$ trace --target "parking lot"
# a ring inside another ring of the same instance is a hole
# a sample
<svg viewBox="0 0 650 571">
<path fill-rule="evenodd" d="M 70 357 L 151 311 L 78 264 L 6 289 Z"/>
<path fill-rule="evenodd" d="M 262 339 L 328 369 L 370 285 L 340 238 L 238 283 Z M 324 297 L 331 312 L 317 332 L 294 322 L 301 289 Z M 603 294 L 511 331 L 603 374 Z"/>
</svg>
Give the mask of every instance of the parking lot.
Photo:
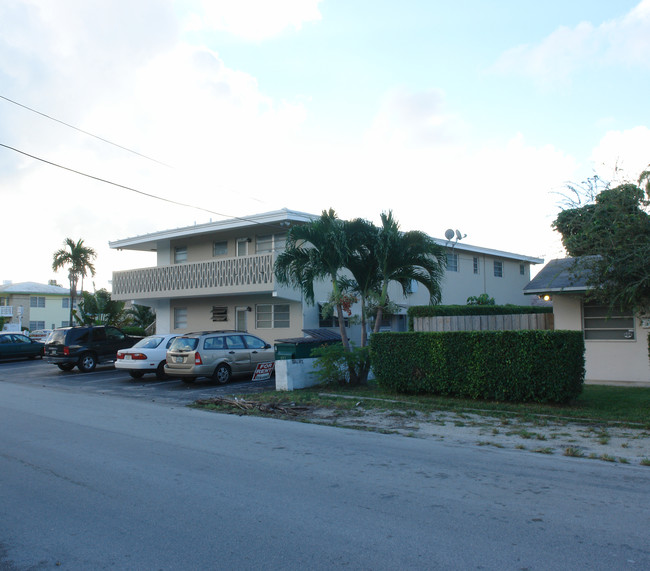
<svg viewBox="0 0 650 571">
<path fill-rule="evenodd" d="M 82 373 L 76 368 L 69 372 L 61 371 L 58 367 L 43 360 L 38 359 L 31 361 L 0 361 L 0 382 L 43 386 L 64 391 L 85 392 L 130 398 L 145 399 L 150 401 L 171 404 L 186 405 L 198 399 L 222 395 L 258 392 L 274 388 L 275 383 L 274 379 L 262 381 L 252 381 L 248 379 L 236 379 L 222 386 L 211 379 L 199 378 L 192 384 L 188 384 L 178 379 L 160 380 L 153 374 L 148 374 L 139 379 L 132 379 L 127 372 L 116 370 L 112 365 L 99 365 L 96 370 L 89 373 Z"/>
</svg>

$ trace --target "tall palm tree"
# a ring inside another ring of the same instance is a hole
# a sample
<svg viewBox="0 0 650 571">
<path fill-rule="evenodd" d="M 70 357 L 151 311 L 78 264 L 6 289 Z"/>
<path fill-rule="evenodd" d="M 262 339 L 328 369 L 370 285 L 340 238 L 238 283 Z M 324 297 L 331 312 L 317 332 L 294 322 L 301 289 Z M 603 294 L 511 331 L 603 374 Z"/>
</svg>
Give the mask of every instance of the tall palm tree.
<svg viewBox="0 0 650 571">
<path fill-rule="evenodd" d="M 90 273 L 91 277 L 95 275 L 95 269 L 93 263 L 97 253 L 92 248 L 84 246 L 83 239 L 79 239 L 76 243 L 72 238 L 66 238 L 64 242 L 64 247 L 54 253 L 53 260 L 52 269 L 56 271 L 63 267 L 67 266 L 70 285 L 70 325 L 73 325 L 74 305 L 77 285 L 81 277 L 82 282 L 81 286 L 83 291 L 83 278 Z"/>
<path fill-rule="evenodd" d="M 421 283 L 428 291 L 430 296 L 430 303 L 439 303 L 441 296 L 440 282 L 444 274 L 445 268 L 445 251 L 432 238 L 420 231 L 401 232 L 391 212 L 381 214 L 381 225 L 378 232 L 376 250 L 381 285 L 379 291 L 379 297 L 374 332 L 378 332 L 381 325 L 383 313 L 389 302 L 388 287 L 391 282 L 398 283 L 404 295 L 411 294 L 413 281 Z"/>
<path fill-rule="evenodd" d="M 314 304 L 314 282 L 318 280 L 330 280 L 332 287 L 332 297 L 335 301 L 342 343 L 346 351 L 351 350 L 345 326 L 342 307 L 339 301 L 342 293 L 339 273 L 347 261 L 350 248 L 344 228 L 344 222 L 337 217 L 333 209 L 323 211 L 321 217 L 304 225 L 292 227 L 288 233 L 285 249 L 278 257 L 275 264 L 275 273 L 277 281 L 282 284 L 298 287 L 308 303 Z"/>
</svg>

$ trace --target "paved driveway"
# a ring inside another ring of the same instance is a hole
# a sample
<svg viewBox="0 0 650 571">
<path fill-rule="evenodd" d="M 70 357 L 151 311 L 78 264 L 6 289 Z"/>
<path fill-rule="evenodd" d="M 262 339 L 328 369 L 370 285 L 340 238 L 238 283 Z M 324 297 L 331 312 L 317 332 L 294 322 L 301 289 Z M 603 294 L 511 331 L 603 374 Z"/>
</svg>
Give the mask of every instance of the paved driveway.
<svg viewBox="0 0 650 571">
<path fill-rule="evenodd" d="M 117 370 L 111 365 L 98 366 L 94 372 L 82 373 L 77 369 L 67 372 L 60 371 L 56 366 L 40 360 L 35 361 L 0 361 L 0 382 L 35 385 L 64 390 L 74 389 L 75 392 L 101 393 L 116 396 L 141 399 L 169 404 L 185 405 L 201 398 L 208 398 L 212 396 L 260 392 L 274 387 L 274 380 L 262 381 L 253 381 L 246 379 L 237 379 L 225 385 L 220 385 L 208 379 L 199 379 L 191 385 L 177 379 L 159 381 L 153 373 L 136 380 L 131 378 L 128 373 Z"/>
</svg>

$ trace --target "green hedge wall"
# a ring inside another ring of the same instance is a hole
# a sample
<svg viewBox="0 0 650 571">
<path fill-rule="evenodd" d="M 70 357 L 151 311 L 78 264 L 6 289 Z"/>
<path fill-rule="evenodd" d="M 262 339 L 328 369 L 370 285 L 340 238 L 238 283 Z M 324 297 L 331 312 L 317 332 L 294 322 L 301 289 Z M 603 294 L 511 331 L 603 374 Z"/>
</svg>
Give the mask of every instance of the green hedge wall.
<svg viewBox="0 0 650 571">
<path fill-rule="evenodd" d="M 552 307 L 505 305 L 430 305 L 426 306 L 413 306 L 408 309 L 408 315 L 411 317 L 426 317 L 443 316 L 466 315 L 495 315 L 518 314 L 541 313 L 552 313 Z"/>
<path fill-rule="evenodd" d="M 374 334 L 370 341 L 372 367 L 378 382 L 383 388 L 401 393 L 446 395 L 464 398 L 512 402 L 562 403 L 576 398 L 582 390 L 584 379 L 584 341 L 581 331 L 525 330 L 517 331 L 416 332 Z"/>
</svg>

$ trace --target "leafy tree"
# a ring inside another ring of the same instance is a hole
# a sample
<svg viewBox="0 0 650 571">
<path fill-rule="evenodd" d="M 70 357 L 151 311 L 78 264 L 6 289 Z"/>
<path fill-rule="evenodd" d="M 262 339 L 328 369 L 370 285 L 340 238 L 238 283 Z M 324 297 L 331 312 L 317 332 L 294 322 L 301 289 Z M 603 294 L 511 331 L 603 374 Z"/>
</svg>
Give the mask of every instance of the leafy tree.
<svg viewBox="0 0 650 571">
<path fill-rule="evenodd" d="M 351 349 L 345 326 L 341 298 L 342 292 L 339 273 L 348 259 L 350 248 L 345 230 L 344 222 L 337 217 L 334 209 L 323 211 L 321 217 L 307 224 L 292 227 L 288 233 L 285 250 L 278 256 L 275 265 L 275 274 L 279 283 L 298 287 L 308 303 L 314 304 L 314 282 L 320 280 L 329 280 L 332 288 L 332 297 L 336 309 L 343 346 L 347 352 Z"/>
<path fill-rule="evenodd" d="M 562 210 L 553 223 L 553 228 L 561 233 L 563 244 L 568 254 L 579 259 L 575 271 L 583 273 L 590 288 L 590 296 L 608 305 L 644 312 L 650 311 L 650 217 L 647 212 L 648 203 L 642 184 L 646 182 L 646 190 L 650 192 L 650 172 L 645 172 L 637 185 L 628 183 L 612 188 L 606 188 L 597 194 L 591 203 Z"/>
<path fill-rule="evenodd" d="M 76 242 L 70 238 L 66 238 L 64 242 L 64 248 L 55 252 L 53 256 L 52 270 L 57 271 L 63 267 L 67 266 L 70 286 L 70 325 L 74 325 L 74 304 L 77 285 L 81 278 L 81 290 L 83 294 L 83 278 L 88 274 L 95 276 L 95 269 L 93 263 L 97 253 L 91 248 L 85 246 L 82 238 Z"/>
<path fill-rule="evenodd" d="M 492 296 L 491 298 L 487 293 L 483 293 L 478 296 L 471 296 L 467 298 L 467 305 L 495 305 L 495 300 Z"/>
<path fill-rule="evenodd" d="M 445 272 L 445 251 L 432 238 L 420 231 L 401 232 L 391 212 L 381 214 L 381 225 L 378 230 L 376 249 L 380 287 L 378 292 L 377 310 L 374 331 L 379 331 L 383 314 L 389 306 L 388 288 L 391 282 L 396 282 L 401 288 L 404 295 L 411 295 L 413 282 L 421 283 L 429 292 L 431 304 L 439 303 L 441 298 L 440 282 Z"/>
<path fill-rule="evenodd" d="M 80 322 L 85 325 L 120 325 L 124 316 L 124 302 L 112 300 L 110 294 L 107 290 L 102 288 L 94 293 L 82 292 L 82 300 L 79 305 L 78 317 Z"/>
<path fill-rule="evenodd" d="M 133 325 L 145 329 L 151 325 L 155 321 L 156 317 L 155 313 L 151 307 L 137 304 L 133 304 L 132 307 L 125 311 L 125 313 L 130 319 Z"/>
</svg>

